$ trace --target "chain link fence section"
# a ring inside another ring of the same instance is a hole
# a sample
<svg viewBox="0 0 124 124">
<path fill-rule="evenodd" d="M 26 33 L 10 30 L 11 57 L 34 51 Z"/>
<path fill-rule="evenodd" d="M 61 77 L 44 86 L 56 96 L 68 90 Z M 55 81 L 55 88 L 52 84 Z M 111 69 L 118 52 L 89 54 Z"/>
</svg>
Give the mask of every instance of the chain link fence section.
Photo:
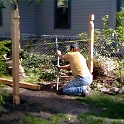
<svg viewBox="0 0 124 124">
<path fill-rule="evenodd" d="M 87 60 L 88 58 L 88 37 L 84 39 L 78 36 L 72 36 L 54 35 L 42 35 L 36 36 L 38 35 L 24 34 L 20 34 L 20 46 L 21 50 L 20 51 L 26 52 L 31 55 L 35 57 L 43 58 L 42 60 L 42 64 L 46 65 L 50 68 L 52 64 L 51 61 L 53 61 L 57 59 L 56 54 L 56 40 L 58 44 L 58 49 L 64 54 L 70 50 L 70 46 L 72 43 L 76 43 L 79 45 L 80 51 Z M 93 53 L 94 51 L 94 57 L 97 56 L 106 57 L 115 61 L 120 61 L 122 70 L 124 71 L 124 48 L 123 44 L 118 43 L 117 38 L 110 37 L 110 43 L 107 43 L 107 40 L 103 38 L 99 37 L 101 38 L 96 37 L 98 38 L 94 39 L 94 48 Z M 0 41 L 7 40 L 11 40 L 11 34 L 0 34 Z M 34 63 L 37 63 L 37 59 L 36 62 Z M 54 64 L 56 64 L 55 62 Z"/>
<path fill-rule="evenodd" d="M 119 44 L 117 40 L 112 38 L 111 36 L 109 40 L 110 41 L 108 44 L 108 40 L 104 39 L 95 40 L 97 41 L 94 43 L 94 55 L 97 55 L 98 54 L 106 57 L 118 59 L 122 59 L 124 55 L 124 45 L 120 43 Z"/>
<path fill-rule="evenodd" d="M 81 40 L 78 36 L 70 36 L 46 35 L 42 35 L 38 36 L 34 35 L 21 35 L 20 40 L 21 51 L 23 51 L 26 56 L 27 52 L 29 54 L 31 54 L 27 56 L 27 63 L 24 59 L 23 64 L 25 66 L 28 72 L 28 70 L 27 68 L 37 68 L 39 65 L 40 67 L 41 73 L 42 73 L 46 72 L 48 76 L 50 74 L 48 73 L 55 72 L 52 70 L 56 70 L 55 65 L 57 65 L 56 47 L 58 43 L 58 48 L 62 53 L 63 54 L 67 53 L 70 49 L 70 45 L 73 43 L 75 43 L 79 44 L 80 49 L 83 54 L 83 55 L 87 56 L 87 43 L 82 41 Z M 62 60 L 60 60 L 59 64 L 62 65 L 69 63 Z M 29 65 L 26 64 L 29 63 Z M 38 66 L 37 65 L 38 63 Z"/>
<path fill-rule="evenodd" d="M 87 53 L 87 46 L 86 44 L 88 43 L 81 42 L 80 38 L 77 36 L 66 36 L 50 35 L 43 35 L 39 36 L 33 35 L 29 35 L 28 37 L 23 35 L 22 37 L 21 35 L 21 48 L 28 51 L 30 53 L 36 53 L 40 55 L 44 54 L 47 55 L 54 55 L 56 52 L 56 42 L 57 40 L 58 48 L 63 54 L 64 54 L 69 51 L 70 46 L 72 43 L 76 43 L 80 45 L 79 46 L 81 50 L 85 49 L 84 52 L 86 55 Z"/>
<path fill-rule="evenodd" d="M 20 34 L 20 45 L 21 49 L 27 51 L 28 53 L 32 53 L 40 55 L 44 54 L 47 55 L 54 55 L 56 52 L 56 39 L 58 43 L 58 49 L 62 51 L 62 52 L 64 55 L 69 49 L 70 44 L 75 43 L 77 43 L 79 46 L 81 52 L 87 59 L 88 51 L 88 36 L 84 41 L 81 37 L 77 36 L 72 36 L 54 35 L 42 35 L 36 36 L 38 35 L 24 34 Z M 105 39 L 100 37 L 96 37 L 94 40 L 94 56 L 100 55 L 103 56 L 116 59 L 116 60 L 119 59 L 123 61 L 124 53 L 124 42 L 120 43 L 118 43 L 117 38 L 116 36 L 109 38 L 110 43 L 106 43 L 108 42 L 108 39 Z M 3 33 L 4 34 L 0 34 L 0 41 L 7 40 L 11 40 L 12 38 L 11 34 L 7 34 Z"/>
<path fill-rule="evenodd" d="M 87 59 L 88 51 L 88 39 L 84 41 L 79 37 L 77 36 L 70 36 L 52 35 L 39 35 L 41 36 L 33 35 L 28 35 L 30 34 L 24 35 L 22 33 L 20 42 L 21 46 L 21 50 L 22 49 L 30 53 L 32 53 L 42 55 L 42 54 L 49 55 L 54 55 L 56 52 L 56 39 L 58 44 L 58 49 L 64 54 L 69 51 L 69 46 L 73 43 L 77 43 L 79 46 L 81 52 Z M 94 44 L 94 56 L 99 55 L 111 58 L 117 59 L 121 59 L 124 55 L 124 46 L 122 46 L 116 42 L 116 40 L 111 38 L 110 40 L 112 41 L 111 44 L 107 44 L 106 40 L 104 39 L 97 39 L 96 43 L 95 41 Z"/>
<path fill-rule="evenodd" d="M 123 41 L 120 41 L 118 37 L 116 35 L 110 36 L 106 38 L 105 38 L 104 34 L 103 36 L 97 37 L 95 37 L 94 42 L 94 58 L 96 58 L 105 65 L 104 66 L 105 70 L 107 70 L 106 73 L 109 77 L 110 76 L 114 73 L 112 72 L 116 72 L 116 73 L 119 77 L 124 76 L 124 45 Z"/>
<path fill-rule="evenodd" d="M 67 53 L 70 49 L 70 45 L 73 43 L 77 43 L 79 45 L 80 51 L 87 60 L 88 58 L 88 38 L 84 40 L 80 39 L 82 38 L 78 36 L 71 36 L 53 35 L 39 35 L 41 36 L 33 35 L 21 35 L 21 41 L 20 39 L 21 46 L 21 50 L 22 48 L 25 52 L 26 51 L 31 54 L 37 54 L 37 55 L 42 57 L 47 60 L 44 61 L 44 64 L 49 63 L 49 69 L 51 64 L 51 60 L 52 61 L 56 61 L 57 58 L 55 54 L 56 54 L 56 40 L 58 44 L 58 48 L 62 53 L 63 54 Z M 111 44 L 107 44 L 106 40 L 104 39 L 95 39 L 94 46 L 94 57 L 98 56 L 106 59 L 104 59 L 104 60 L 108 59 L 107 63 L 109 60 L 111 64 L 111 58 L 113 62 L 115 60 L 118 61 L 122 61 L 122 64 L 124 64 L 123 59 L 124 51 L 123 47 L 118 44 L 117 44 L 115 39 L 109 39 L 112 41 Z M 107 69 L 108 68 L 108 64 L 105 68 Z M 54 66 L 56 63 L 54 62 Z M 118 68 L 119 67 L 115 68 L 118 69 Z"/>
</svg>

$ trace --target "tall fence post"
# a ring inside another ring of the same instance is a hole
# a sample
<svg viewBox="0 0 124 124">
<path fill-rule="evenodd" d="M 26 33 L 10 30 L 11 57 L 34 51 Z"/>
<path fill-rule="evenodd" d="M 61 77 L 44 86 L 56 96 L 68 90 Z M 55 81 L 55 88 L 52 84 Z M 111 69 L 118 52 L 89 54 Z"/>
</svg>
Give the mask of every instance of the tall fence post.
<svg viewBox="0 0 124 124">
<path fill-rule="evenodd" d="M 13 62 L 12 68 L 13 84 L 13 103 L 16 104 L 20 104 L 19 91 L 19 42 L 20 38 L 19 23 L 19 13 L 17 5 L 16 4 L 14 10 L 12 10 L 12 64 Z"/>
<path fill-rule="evenodd" d="M 94 21 L 93 23 L 94 19 L 94 14 L 91 14 L 89 18 L 89 35 L 88 48 L 88 67 L 91 73 L 93 72 L 93 51 L 94 37 Z"/>
</svg>

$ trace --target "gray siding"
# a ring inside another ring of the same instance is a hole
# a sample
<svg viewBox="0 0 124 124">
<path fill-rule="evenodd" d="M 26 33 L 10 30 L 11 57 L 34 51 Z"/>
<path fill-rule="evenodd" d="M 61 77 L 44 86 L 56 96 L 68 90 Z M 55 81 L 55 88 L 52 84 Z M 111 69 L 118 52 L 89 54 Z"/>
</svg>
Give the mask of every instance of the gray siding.
<svg viewBox="0 0 124 124">
<path fill-rule="evenodd" d="M 31 5 L 27 2 L 29 1 L 21 0 L 18 5 L 19 5 L 20 22 L 20 33 L 23 34 L 36 34 L 36 20 L 35 15 L 36 17 L 35 11 L 36 7 L 35 9 L 35 5 Z M 7 8 L 3 9 L 3 26 L 0 27 L 0 37 L 4 37 L 11 38 L 11 3 L 9 2 L 5 5 L 6 7 Z"/>
<path fill-rule="evenodd" d="M 62 30 L 58 29 L 54 29 L 54 0 L 46 0 L 40 5 L 39 6 L 37 12 L 38 16 L 37 14 L 37 32 L 40 34 L 48 34 L 65 35 L 75 35 L 86 31 L 87 33 L 88 29 L 89 17 L 90 14 L 94 14 L 95 15 L 95 19 L 94 21 L 96 30 L 98 28 L 102 28 L 103 25 L 102 20 L 102 16 L 107 15 L 105 14 L 110 15 L 110 23 L 111 28 L 114 28 L 114 21 L 115 21 L 114 17 L 116 10 L 116 0 L 71 0 L 71 29 L 64 29 Z"/>
<path fill-rule="evenodd" d="M 53 33 L 49 33 L 53 31 L 54 33 L 54 0 L 44 0 L 46 1 L 42 1 L 44 2 L 40 4 L 37 9 L 37 17 L 36 15 L 37 19 L 36 17 L 37 23 L 37 33 L 40 34 L 51 34 Z"/>
<path fill-rule="evenodd" d="M 124 7 L 124 0 L 122 0 L 122 7 Z"/>
<path fill-rule="evenodd" d="M 35 5 L 34 4 L 30 4 L 29 5 L 28 0 L 27 1 L 23 0 L 19 1 L 19 6 L 20 20 L 20 33 L 23 34 L 36 34 L 36 28 L 35 30 L 36 25 L 35 10 Z"/>
<path fill-rule="evenodd" d="M 10 37 L 11 33 L 11 5 L 12 4 L 8 3 L 4 6 L 7 8 L 3 9 L 3 24 L 4 25 L 0 26 L 0 37 L 5 38 L 10 38 L 11 36 Z"/>
<path fill-rule="evenodd" d="M 71 29 L 54 29 L 54 0 L 45 0 L 39 5 L 38 6 L 32 5 L 29 4 L 27 0 L 27 3 L 26 0 L 20 0 L 19 3 L 20 23 L 20 33 L 23 34 L 37 34 L 44 35 L 42 34 L 51 35 L 76 35 L 83 32 L 88 31 L 89 16 L 90 14 L 94 14 L 95 16 L 95 21 L 94 19 L 95 27 L 96 28 L 102 28 L 103 24 L 102 23 L 102 16 L 106 15 L 106 14 L 110 15 L 110 27 L 112 28 L 116 27 L 115 26 L 114 22 L 115 20 L 114 16 L 116 12 L 116 4 L 117 0 L 71 0 Z M 0 37 L 2 33 L 11 34 L 11 4 L 9 3 L 6 4 L 6 9 L 3 9 L 3 27 L 0 27 Z M 122 0 L 123 2 L 124 4 L 124 0 Z"/>
</svg>

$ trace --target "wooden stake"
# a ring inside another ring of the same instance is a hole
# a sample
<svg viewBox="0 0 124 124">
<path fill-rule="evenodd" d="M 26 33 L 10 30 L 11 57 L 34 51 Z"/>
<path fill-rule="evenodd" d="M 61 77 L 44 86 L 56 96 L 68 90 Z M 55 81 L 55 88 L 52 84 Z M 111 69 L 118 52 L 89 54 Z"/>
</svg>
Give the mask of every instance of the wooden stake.
<svg viewBox="0 0 124 124">
<path fill-rule="evenodd" d="M 16 104 L 20 104 L 19 91 L 19 43 L 20 37 L 19 32 L 20 34 L 19 27 L 19 14 L 18 7 L 16 10 L 12 10 L 12 62 L 13 66 L 12 70 L 13 82 L 13 103 Z"/>
<path fill-rule="evenodd" d="M 89 18 L 89 36 L 88 49 L 88 67 L 91 73 L 93 72 L 93 51 L 94 37 L 94 21 L 93 23 L 94 19 L 94 14 L 91 14 Z"/>
<path fill-rule="evenodd" d="M 59 69 L 57 67 L 57 75 L 56 86 L 56 90 L 58 90 L 59 78 Z M 59 57 L 57 57 L 57 66 L 59 66 Z M 58 50 L 57 38 L 56 39 L 56 46 Z"/>
<path fill-rule="evenodd" d="M 59 69 L 57 69 L 57 83 L 56 90 L 58 90 L 59 78 Z M 57 59 L 57 64 L 59 67 L 59 56 Z"/>
</svg>

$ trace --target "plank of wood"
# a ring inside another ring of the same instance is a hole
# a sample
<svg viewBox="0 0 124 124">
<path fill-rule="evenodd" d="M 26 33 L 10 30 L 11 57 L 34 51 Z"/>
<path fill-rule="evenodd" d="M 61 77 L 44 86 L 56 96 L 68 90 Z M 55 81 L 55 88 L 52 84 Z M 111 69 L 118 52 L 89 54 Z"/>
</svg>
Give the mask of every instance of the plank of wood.
<svg viewBox="0 0 124 124">
<path fill-rule="evenodd" d="M 40 85 L 36 84 L 29 83 L 23 82 L 19 82 L 19 87 L 21 88 L 25 88 L 35 90 L 40 90 L 41 89 Z M 5 84 L 13 86 L 13 81 L 8 79 L 2 78 L 0 78 L 0 81 L 4 84 Z"/>
<path fill-rule="evenodd" d="M 7 79 L 3 78 L 0 78 L 0 81 L 4 84 L 12 85 L 13 84 L 12 80 Z"/>
</svg>

